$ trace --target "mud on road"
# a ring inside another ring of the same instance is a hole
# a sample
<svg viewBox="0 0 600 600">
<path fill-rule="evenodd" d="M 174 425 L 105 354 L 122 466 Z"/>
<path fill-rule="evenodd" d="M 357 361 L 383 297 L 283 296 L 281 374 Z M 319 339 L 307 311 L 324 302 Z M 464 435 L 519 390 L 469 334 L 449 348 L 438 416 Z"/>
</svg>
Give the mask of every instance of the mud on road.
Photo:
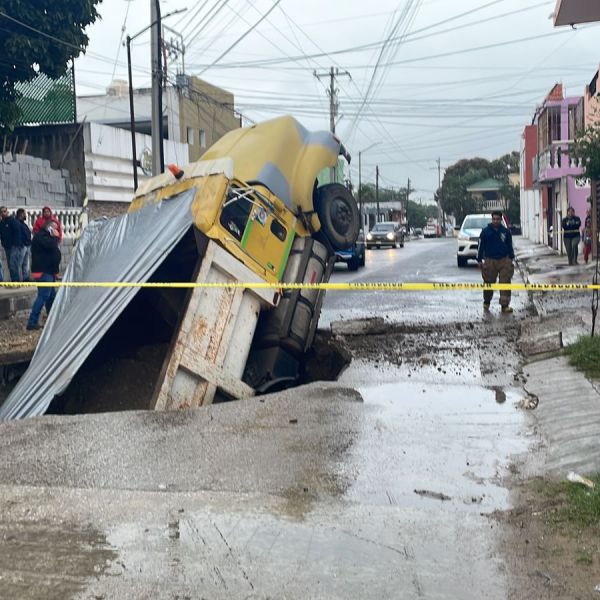
<svg viewBox="0 0 600 600">
<path fill-rule="evenodd" d="M 486 386 L 510 385 L 519 371 L 522 358 L 517 347 L 520 331 L 520 322 L 511 317 L 501 318 L 490 317 L 487 321 L 440 324 L 407 324 L 387 323 L 378 318 L 349 322 L 332 323 L 332 333 L 343 348 L 349 352 L 354 359 L 368 361 L 378 368 L 384 369 L 389 366 L 399 369 L 400 375 L 410 378 L 414 376 L 440 383 L 476 383 Z"/>
</svg>

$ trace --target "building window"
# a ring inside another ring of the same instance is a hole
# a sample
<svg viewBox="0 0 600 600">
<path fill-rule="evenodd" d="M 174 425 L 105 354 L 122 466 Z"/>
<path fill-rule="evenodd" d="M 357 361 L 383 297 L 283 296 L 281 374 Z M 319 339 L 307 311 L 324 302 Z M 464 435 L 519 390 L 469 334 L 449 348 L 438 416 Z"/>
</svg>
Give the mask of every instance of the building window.
<svg viewBox="0 0 600 600">
<path fill-rule="evenodd" d="M 194 132 L 193 128 L 189 127 L 187 127 L 187 142 L 189 145 L 193 145 L 194 143 Z"/>
<path fill-rule="evenodd" d="M 206 148 L 206 135 L 205 130 L 201 129 L 199 131 L 199 137 L 200 147 L 204 148 L 205 146 Z"/>
</svg>

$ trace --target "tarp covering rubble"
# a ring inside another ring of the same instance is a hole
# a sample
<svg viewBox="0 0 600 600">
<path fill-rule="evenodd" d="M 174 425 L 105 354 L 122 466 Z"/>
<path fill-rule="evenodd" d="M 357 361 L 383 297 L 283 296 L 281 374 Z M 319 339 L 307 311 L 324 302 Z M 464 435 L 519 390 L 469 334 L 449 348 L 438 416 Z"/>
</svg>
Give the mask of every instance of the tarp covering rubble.
<svg viewBox="0 0 600 600">
<path fill-rule="evenodd" d="M 54 397 L 63 393 L 81 366 L 101 339 L 141 288 L 111 286 L 107 287 L 64 287 L 60 288 L 29 367 L 0 409 L 0 420 L 9 420 L 44 415 Z M 85 229 L 63 278 L 64 282 L 146 282 L 192 225 L 191 205 L 194 198 L 194 188 L 172 198 L 113 219 L 93 221 Z"/>
</svg>

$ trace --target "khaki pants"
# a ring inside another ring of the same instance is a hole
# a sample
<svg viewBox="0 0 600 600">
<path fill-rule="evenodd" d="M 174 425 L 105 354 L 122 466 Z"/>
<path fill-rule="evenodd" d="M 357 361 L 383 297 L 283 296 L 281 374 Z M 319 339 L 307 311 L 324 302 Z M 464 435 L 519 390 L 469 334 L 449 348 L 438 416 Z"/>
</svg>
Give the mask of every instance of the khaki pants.
<svg viewBox="0 0 600 600">
<path fill-rule="evenodd" d="M 482 266 L 482 275 L 484 283 L 495 283 L 498 279 L 498 283 L 510 283 L 514 273 L 514 266 L 510 258 L 506 257 L 501 259 L 496 259 L 486 258 Z M 510 290 L 505 291 L 500 291 L 500 306 L 507 306 L 510 304 L 511 296 Z M 493 296 L 493 290 L 484 290 L 483 294 L 484 298 L 484 303 L 490 304 Z"/>
</svg>

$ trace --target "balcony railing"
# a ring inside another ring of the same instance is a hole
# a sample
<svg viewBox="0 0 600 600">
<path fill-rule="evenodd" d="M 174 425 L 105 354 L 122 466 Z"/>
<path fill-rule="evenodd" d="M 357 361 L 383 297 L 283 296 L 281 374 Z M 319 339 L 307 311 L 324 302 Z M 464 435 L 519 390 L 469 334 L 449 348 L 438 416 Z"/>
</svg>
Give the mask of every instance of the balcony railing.
<svg viewBox="0 0 600 600">
<path fill-rule="evenodd" d="M 582 168 L 582 164 L 581 160 L 575 158 L 570 155 L 569 150 L 572 146 L 572 141 L 557 141 L 552 143 L 538 154 L 539 175 L 550 169 L 573 169 Z"/>
<path fill-rule="evenodd" d="M 493 210 L 504 210 L 505 208 L 504 201 L 501 199 L 496 199 L 492 200 L 486 200 L 481 203 L 481 207 L 485 212 Z"/>
</svg>

